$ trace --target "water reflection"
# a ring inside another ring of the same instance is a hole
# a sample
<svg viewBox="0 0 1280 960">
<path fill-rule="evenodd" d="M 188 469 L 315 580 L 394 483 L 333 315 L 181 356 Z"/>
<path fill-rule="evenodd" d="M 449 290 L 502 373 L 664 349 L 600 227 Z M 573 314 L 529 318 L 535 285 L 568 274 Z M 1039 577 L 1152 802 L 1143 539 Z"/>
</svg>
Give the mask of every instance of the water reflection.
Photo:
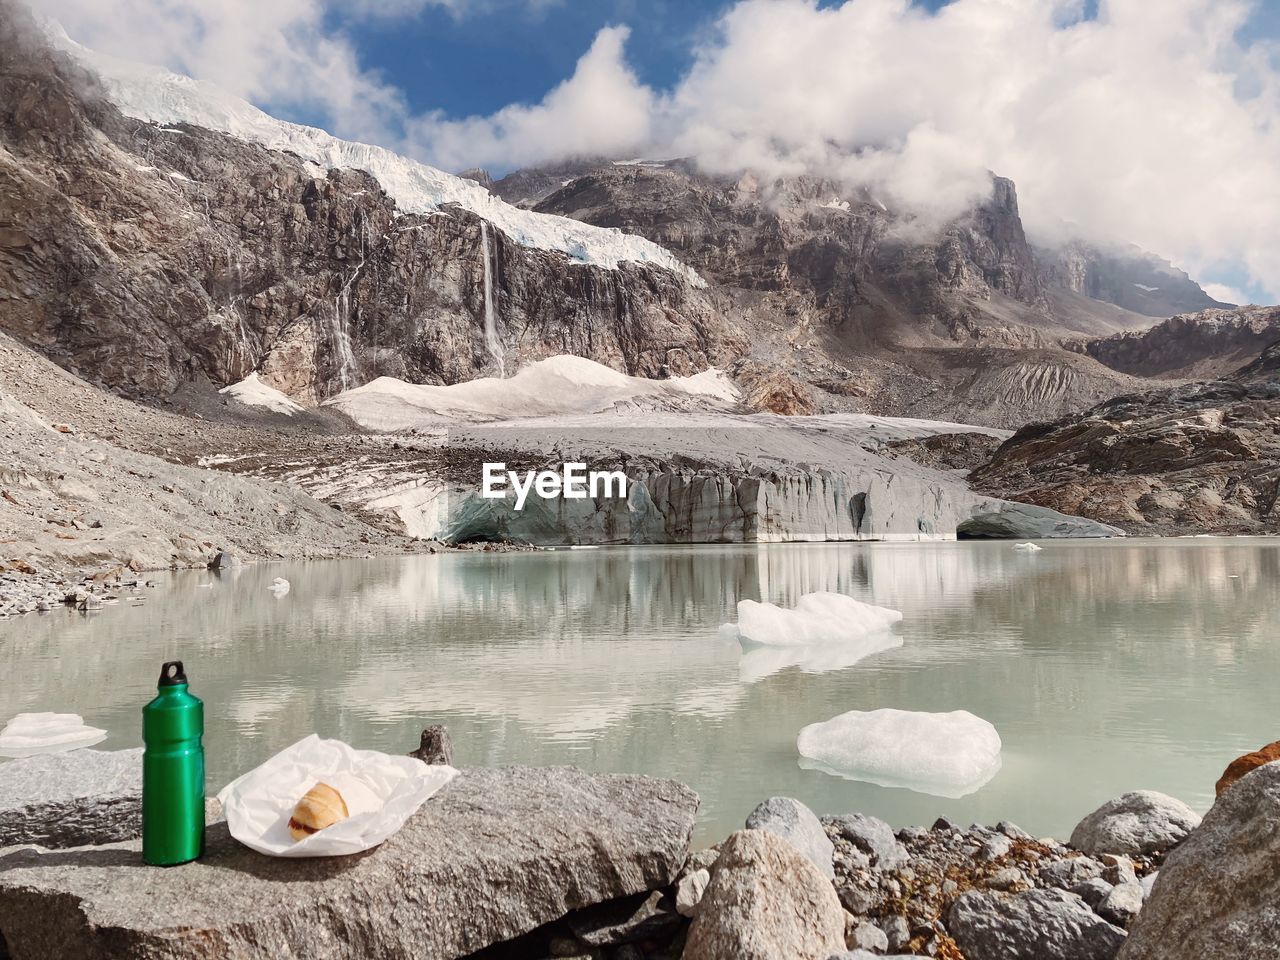
<svg viewBox="0 0 1280 960">
<path fill-rule="evenodd" d="M 1012 819 L 1039 833 L 1064 834 L 1094 803 L 1127 789 L 1156 788 L 1205 807 L 1217 776 L 1232 757 L 1277 737 L 1268 679 L 1279 669 L 1280 547 L 1263 540 L 1054 543 L 1031 556 L 997 543 L 758 545 L 629 548 L 530 554 L 444 556 L 236 568 L 225 575 L 178 574 L 144 606 L 113 607 L 88 619 L 62 612 L 0 625 L 0 719 L 28 709 L 74 712 L 111 731 L 111 748 L 139 743 L 139 716 L 162 660 L 182 658 L 207 705 L 209 778 L 215 787 L 312 731 L 384 750 L 410 750 L 426 722 L 449 723 L 463 764 L 558 763 L 680 777 L 703 794 L 703 838 L 723 837 L 766 794 L 794 794 L 823 812 L 863 809 L 901 824 L 947 816 L 977 820 Z M 966 709 L 996 724 L 1005 745 L 1002 771 L 978 793 L 954 801 L 844 780 L 798 766 L 794 739 L 801 726 L 848 711 L 881 707 L 935 711 Z M 814 591 L 834 591 L 905 612 L 900 645 L 849 660 L 777 662 L 716 636 L 743 598 L 787 605 Z M 292 592 L 277 599 L 268 588 L 277 576 L 292 581 Z"/>
</svg>

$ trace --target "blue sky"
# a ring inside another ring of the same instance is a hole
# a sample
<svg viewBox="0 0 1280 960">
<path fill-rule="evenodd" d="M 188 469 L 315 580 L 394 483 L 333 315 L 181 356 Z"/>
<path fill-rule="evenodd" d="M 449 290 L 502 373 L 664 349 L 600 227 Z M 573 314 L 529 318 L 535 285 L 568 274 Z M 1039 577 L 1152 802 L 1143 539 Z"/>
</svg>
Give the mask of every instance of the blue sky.
<svg viewBox="0 0 1280 960">
<path fill-rule="evenodd" d="M 377 68 L 388 81 L 403 91 L 415 111 L 441 110 L 452 117 L 488 114 L 514 102 L 534 102 L 571 73 L 575 64 L 602 26 L 625 23 L 632 31 L 627 47 L 628 59 L 642 82 L 657 89 L 670 89 L 688 68 L 692 48 L 731 4 L 725 0 L 566 0 L 532 4 L 518 0 L 493 0 L 459 16 L 440 6 L 429 6 L 411 20 L 368 19 L 335 23 L 352 37 L 365 65 Z M 1261 0 L 1245 36 L 1280 39 L 1280 0 Z M 937 11 L 947 0 L 917 0 L 916 6 Z M 821 0 L 819 7 L 839 6 L 838 0 Z M 1089 2 L 1087 16 L 1096 9 L 1096 2 Z"/>
</svg>

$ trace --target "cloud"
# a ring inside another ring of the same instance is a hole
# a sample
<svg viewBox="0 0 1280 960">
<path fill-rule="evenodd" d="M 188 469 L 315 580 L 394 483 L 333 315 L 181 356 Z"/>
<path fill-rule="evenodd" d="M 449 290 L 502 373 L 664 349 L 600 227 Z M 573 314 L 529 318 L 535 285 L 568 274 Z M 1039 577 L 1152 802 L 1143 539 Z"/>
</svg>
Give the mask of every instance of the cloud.
<svg viewBox="0 0 1280 960">
<path fill-rule="evenodd" d="M 452 120 L 436 113 L 411 120 L 406 130 L 409 149 L 450 170 L 484 163 L 501 167 L 540 163 L 572 155 L 610 155 L 652 141 L 651 125 L 656 109 L 654 92 L 641 84 L 624 59 L 624 46 L 630 31 L 624 26 L 602 28 L 576 66 L 574 73 L 533 106 L 513 104 L 489 116 Z"/>
<path fill-rule="evenodd" d="M 1085 16 L 1085 0 L 952 0 L 935 13 L 906 0 L 739 0 L 693 42 L 690 70 L 669 90 L 644 86 L 626 60 L 626 27 L 605 27 L 565 81 L 531 104 L 526 97 L 487 116 L 413 115 L 400 91 L 362 64 L 342 25 L 362 16 L 411 16 L 440 5 L 459 15 L 496 4 L 545 5 L 547 0 L 349 0 L 36 0 L 37 7 L 59 18 L 75 39 L 106 52 L 159 63 L 214 82 L 271 110 L 294 118 L 321 119 L 338 134 L 376 140 L 448 169 L 483 165 L 499 171 L 580 154 L 695 156 L 709 170 L 824 174 L 869 187 L 903 207 L 947 217 L 986 190 L 988 169 L 1016 180 L 1027 229 L 1044 240 L 1074 232 L 1096 240 L 1137 243 L 1198 275 L 1222 278 L 1280 300 L 1280 57 L 1280 46 L 1242 30 L 1258 3 L 1241 0 L 1098 0 L 1096 16 Z"/>
<path fill-rule="evenodd" d="M 1208 295 L 1219 302 L 1242 305 L 1251 303 L 1251 299 L 1245 292 L 1230 286 L 1218 283 L 1202 283 L 1202 287 Z"/>
<path fill-rule="evenodd" d="M 385 141 L 394 138 L 406 109 L 400 92 L 360 65 L 353 45 L 342 33 L 326 26 L 326 7 L 322 0 L 103 0 L 31 0 L 35 11 L 59 21 L 74 39 L 98 51 L 133 60 L 157 64 L 218 85 L 232 93 L 280 112 L 323 117 L 326 123 L 346 136 Z M 400 0 L 364 0 L 371 7 L 375 2 L 397 4 Z"/>
</svg>

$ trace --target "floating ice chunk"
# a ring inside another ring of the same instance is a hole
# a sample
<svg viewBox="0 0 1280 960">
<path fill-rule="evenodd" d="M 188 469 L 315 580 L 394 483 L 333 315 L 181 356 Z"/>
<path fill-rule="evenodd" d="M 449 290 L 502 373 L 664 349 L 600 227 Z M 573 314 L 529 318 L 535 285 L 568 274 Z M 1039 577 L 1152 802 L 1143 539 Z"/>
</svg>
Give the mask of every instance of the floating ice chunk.
<svg viewBox="0 0 1280 960">
<path fill-rule="evenodd" d="M 0 733 L 0 756 L 16 758 L 44 754 L 62 752 L 94 745 L 107 737 L 107 731 L 87 726 L 80 715 L 41 712 L 19 714 L 12 718 Z"/>
<path fill-rule="evenodd" d="M 1001 738 L 992 724 L 966 711 L 935 713 L 881 709 L 872 711 L 852 711 L 802 729 L 797 740 L 802 766 L 838 776 L 890 787 L 901 787 L 942 797 L 957 798 L 973 793 L 987 783 L 1001 769 Z"/>
<path fill-rule="evenodd" d="M 1033 553 L 1042 551 L 1043 548 L 1034 543 L 1029 542 L 1015 543 L 1013 549 L 1020 552 Z"/>
<path fill-rule="evenodd" d="M 281 578 L 276 578 L 269 587 L 270 591 L 278 598 L 290 593 L 291 585 L 287 579 Z"/>
<path fill-rule="evenodd" d="M 792 610 L 768 603 L 745 600 L 738 602 L 738 624 L 725 624 L 720 630 L 721 637 L 750 643 L 774 646 L 806 646 L 859 640 L 871 634 L 884 632 L 904 617 L 900 611 L 868 604 L 838 593 L 821 592 L 803 595 Z"/>
</svg>

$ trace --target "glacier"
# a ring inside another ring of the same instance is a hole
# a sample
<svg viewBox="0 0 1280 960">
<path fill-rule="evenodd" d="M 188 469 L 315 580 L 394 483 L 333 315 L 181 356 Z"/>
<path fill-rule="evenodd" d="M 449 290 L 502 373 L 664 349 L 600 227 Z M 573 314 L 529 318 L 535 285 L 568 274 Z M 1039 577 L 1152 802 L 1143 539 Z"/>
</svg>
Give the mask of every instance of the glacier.
<svg viewBox="0 0 1280 960">
<path fill-rule="evenodd" d="M 452 202 L 495 225 L 514 242 L 527 247 L 560 252 L 573 261 L 614 269 L 626 261 L 652 265 L 683 275 L 693 286 L 705 287 L 705 280 L 666 249 L 644 238 L 612 228 L 597 227 L 557 215 L 536 213 L 510 205 L 476 183 L 450 174 L 377 145 L 344 140 L 318 128 L 280 120 L 216 86 L 159 68 L 99 53 L 74 42 L 56 21 L 44 24 L 50 42 L 100 78 L 110 101 L 126 116 L 163 126 L 187 124 L 220 132 L 273 150 L 290 152 L 326 171 L 335 168 L 361 169 L 372 175 L 405 214 L 433 214 Z"/>
<path fill-rule="evenodd" d="M 963 709 L 942 714 L 885 708 L 871 711 L 850 711 L 829 720 L 804 727 L 797 737 L 797 748 L 802 758 L 801 766 L 837 776 L 949 798 L 959 798 L 977 791 L 994 777 L 1001 767 L 1002 740 L 993 724 Z"/>
</svg>

